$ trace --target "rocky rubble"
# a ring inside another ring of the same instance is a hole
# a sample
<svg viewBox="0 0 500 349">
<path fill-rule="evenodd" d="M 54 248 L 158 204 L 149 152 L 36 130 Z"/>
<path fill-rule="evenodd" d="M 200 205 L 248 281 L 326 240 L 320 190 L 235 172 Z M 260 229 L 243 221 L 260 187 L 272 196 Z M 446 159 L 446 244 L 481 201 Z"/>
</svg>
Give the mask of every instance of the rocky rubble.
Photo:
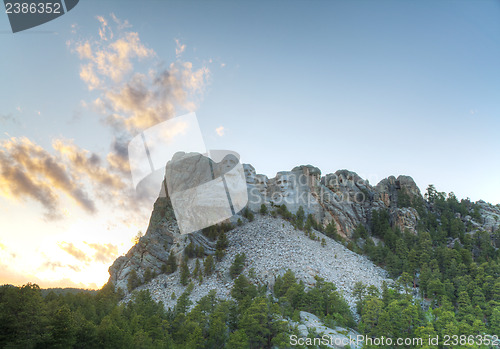
<svg viewBox="0 0 500 349">
<path fill-rule="evenodd" d="M 257 216 L 255 220 L 237 228 L 227 233 L 229 244 L 225 257 L 216 264 L 215 274 L 204 278 L 201 284 L 193 280 L 195 286 L 189 298 L 195 303 L 214 288 L 220 299 L 230 299 L 230 291 L 234 282 L 229 276 L 229 269 L 237 253 L 246 253 L 246 266 L 243 273 L 248 276 L 252 268 L 255 275 L 253 281 L 262 285 L 267 285 L 271 288 L 277 275 L 283 275 L 289 268 L 293 271 L 298 279 L 303 280 L 307 286 L 313 286 L 315 282 L 314 276 L 322 277 L 327 281 L 333 282 L 351 307 L 355 308 L 355 299 L 352 295 L 354 284 L 358 281 L 381 288 L 383 281 L 391 282 L 384 270 L 376 266 L 365 257 L 354 253 L 332 239 L 325 237 L 327 242 L 326 247 L 322 247 L 320 242 L 311 240 L 285 220 L 272 218 L 268 216 Z M 187 289 L 179 283 L 179 271 L 169 275 L 161 274 L 147 284 L 136 289 L 149 289 L 155 301 L 162 301 L 167 308 L 173 308 L 177 300 L 172 298 L 173 292 L 177 298 Z M 194 269 L 195 260 L 189 260 L 190 272 Z M 132 295 L 128 294 L 124 301 L 128 301 Z M 316 236 L 323 237 L 321 233 L 315 231 Z"/>
</svg>

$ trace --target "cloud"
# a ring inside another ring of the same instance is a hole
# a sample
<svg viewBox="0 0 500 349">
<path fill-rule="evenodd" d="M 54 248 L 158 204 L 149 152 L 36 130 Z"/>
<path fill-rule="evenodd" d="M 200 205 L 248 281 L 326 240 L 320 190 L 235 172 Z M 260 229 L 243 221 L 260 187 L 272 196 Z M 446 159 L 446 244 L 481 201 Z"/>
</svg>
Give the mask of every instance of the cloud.
<svg viewBox="0 0 500 349">
<path fill-rule="evenodd" d="M 83 249 L 76 247 L 73 243 L 69 242 L 61 242 L 57 244 L 61 249 L 69 254 L 79 261 L 87 265 L 92 262 L 98 262 L 108 264 L 115 260 L 118 255 L 118 246 L 110 243 L 103 244 L 83 242 L 87 247 L 87 254 Z M 59 267 L 68 267 L 68 265 L 64 265 L 60 262 L 53 262 L 47 263 L 47 262 L 43 265 L 53 269 Z"/>
<path fill-rule="evenodd" d="M 138 33 L 134 32 L 122 32 L 127 26 L 123 24 L 118 24 L 118 36 L 115 38 L 113 31 L 104 17 L 98 15 L 97 19 L 101 24 L 99 31 L 99 36 L 101 40 L 95 41 L 86 41 L 77 43 L 74 47 L 74 51 L 78 53 L 79 57 L 88 63 L 82 65 L 80 71 L 80 77 L 88 84 L 89 90 L 98 87 L 90 82 L 98 80 L 100 82 L 105 79 L 109 79 L 112 83 L 118 83 L 122 81 L 125 76 L 133 70 L 133 65 L 132 60 L 137 59 L 150 58 L 155 56 L 155 52 L 141 43 Z M 114 18 L 115 22 L 122 23 L 115 16 Z"/>
<path fill-rule="evenodd" d="M 128 143 L 126 140 L 119 137 L 115 137 L 111 145 L 111 150 L 107 156 L 106 160 L 107 160 L 110 166 L 113 170 L 121 173 L 125 175 L 130 175 L 130 167 L 128 159 Z"/>
<path fill-rule="evenodd" d="M 176 48 L 175 50 L 177 59 L 178 58 L 180 58 L 181 54 L 185 51 L 186 47 L 186 45 L 185 44 L 181 44 L 179 40 L 177 39 L 175 39 L 176 44 Z"/>
<path fill-rule="evenodd" d="M 96 90 L 99 96 L 92 105 L 104 114 L 103 121 L 115 132 L 108 154 L 99 155 L 79 147 L 72 140 L 58 139 L 53 140 L 51 149 L 45 149 L 27 138 L 11 138 L 0 142 L 0 196 L 17 200 L 31 200 L 41 204 L 47 219 L 63 218 L 63 199 L 68 198 L 91 215 L 97 212 L 97 202 L 104 202 L 108 208 L 117 208 L 129 219 L 144 214 L 148 209 L 143 197 L 138 197 L 131 183 L 130 170 L 128 162 L 128 142 L 139 132 L 171 118 L 180 110 L 194 110 L 203 95 L 210 73 L 207 67 L 194 68 L 191 62 L 176 61 L 165 68 L 156 59 L 156 53 L 141 42 L 138 33 L 129 30 L 130 26 L 127 21 L 122 21 L 112 14 L 111 21 L 99 16 L 99 35 L 97 40 L 90 39 L 69 45 L 82 61 L 80 76 L 89 88 Z M 148 65 L 153 68 L 141 73 L 137 61 L 149 58 Z M 179 43 L 177 49 L 183 51 L 185 46 Z M 10 116 L 1 119 L 10 120 Z"/>
<path fill-rule="evenodd" d="M 97 289 L 97 285 L 94 283 L 86 285 L 82 283 L 76 283 L 67 278 L 63 278 L 59 280 L 43 280 L 33 275 L 22 275 L 17 271 L 11 269 L 9 265 L 4 264 L 0 263 L 0 279 L 3 284 L 11 284 L 17 286 L 21 286 L 27 284 L 28 282 L 36 284 L 43 288 L 60 287 L 86 288 Z M 57 261 L 54 265 L 54 267 L 57 267 Z M 50 268 L 50 264 L 46 266 Z M 71 268 L 74 266 L 66 266 Z"/>
<path fill-rule="evenodd" d="M 177 62 L 169 64 L 167 68 L 160 68 L 165 65 L 157 60 L 156 52 L 142 43 L 138 33 L 125 30 L 131 27 L 127 21 L 121 21 L 112 13 L 112 17 L 116 29 L 103 17 L 96 17 L 100 23 L 99 35 L 100 40 L 87 40 L 73 45 L 73 51 L 77 53 L 83 62 L 80 71 L 80 76 L 90 90 L 97 90 L 102 93 L 93 103 L 104 116 L 105 123 L 114 129 L 118 136 L 125 137 L 129 140 L 139 132 L 156 124 L 172 117 L 180 110 L 191 111 L 195 110 L 199 101 L 202 97 L 211 72 L 207 67 L 194 68 L 192 62 L 181 62 L 179 58 L 187 46 L 175 38 Z M 147 60 L 151 69 L 141 70 L 140 60 Z"/>
<path fill-rule="evenodd" d="M 116 23 L 119 30 L 127 29 L 128 28 L 132 27 L 128 21 L 126 20 L 121 20 L 116 17 L 114 13 L 111 13 L 110 15 L 115 23 Z"/>
<path fill-rule="evenodd" d="M 99 30 L 99 35 L 101 39 L 102 40 L 106 41 L 109 39 L 107 38 L 112 39 L 113 37 L 113 33 L 109 27 L 108 28 L 108 23 L 106 19 L 102 16 L 96 16 L 96 18 L 101 24 L 101 26 Z"/>
<path fill-rule="evenodd" d="M 89 213 L 96 213 L 96 207 L 87 190 L 82 180 L 82 175 L 105 187 L 121 188 L 125 185 L 101 167 L 99 157 L 62 140 L 55 140 L 53 146 L 56 151 L 53 155 L 27 138 L 11 138 L 0 142 L 0 195 L 9 198 L 23 199 L 30 198 L 42 204 L 46 211 L 46 217 L 50 219 L 60 218 L 60 193 L 72 199 L 82 208 Z"/>
<path fill-rule="evenodd" d="M 0 259 L 4 260 L 5 261 L 7 259 L 11 259 L 12 261 L 17 257 L 16 253 L 12 252 L 7 246 L 0 242 Z"/>
<path fill-rule="evenodd" d="M 48 260 L 43 263 L 41 269 L 48 269 L 54 271 L 57 269 L 70 269 L 76 272 L 80 272 L 81 270 L 80 266 L 64 264 L 58 261 L 54 261 Z"/>
<path fill-rule="evenodd" d="M 225 128 L 222 126 L 219 127 L 215 129 L 215 130 L 218 135 L 222 137 L 223 135 L 224 137 L 225 132 Z"/>
<path fill-rule="evenodd" d="M 115 191 L 124 189 L 126 185 L 122 177 L 112 172 L 109 167 L 103 165 L 103 160 L 97 154 L 81 148 L 77 146 L 70 140 L 65 140 L 57 139 L 53 141 L 53 147 L 67 162 L 73 173 L 84 176 L 84 177 L 92 182 L 94 186 L 98 186 L 102 189 L 111 190 Z"/>
<path fill-rule="evenodd" d="M 95 261 L 105 263 L 109 263 L 115 260 L 118 255 L 118 246 L 114 245 L 110 243 L 104 244 L 86 243 L 87 245 L 96 251 L 93 257 Z"/>
<path fill-rule="evenodd" d="M 76 247 L 75 247 L 73 243 L 62 242 L 58 244 L 60 248 L 66 252 L 71 255 L 76 259 L 81 262 L 89 262 L 90 258 L 83 251 Z"/>
</svg>

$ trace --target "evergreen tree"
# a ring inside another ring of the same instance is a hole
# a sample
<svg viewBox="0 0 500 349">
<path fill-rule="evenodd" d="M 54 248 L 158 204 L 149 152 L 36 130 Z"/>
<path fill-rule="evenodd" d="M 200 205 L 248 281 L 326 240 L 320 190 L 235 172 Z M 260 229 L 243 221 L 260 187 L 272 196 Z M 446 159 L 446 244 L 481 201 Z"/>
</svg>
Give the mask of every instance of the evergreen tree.
<svg viewBox="0 0 500 349">
<path fill-rule="evenodd" d="M 166 273 L 167 274 L 171 274 L 177 270 L 177 263 L 175 257 L 172 252 L 171 250 L 168 257 L 166 263 L 162 269 L 162 271 Z"/>
<path fill-rule="evenodd" d="M 192 273 L 193 278 L 197 278 L 198 277 L 202 274 L 200 264 L 199 259 L 196 259 L 195 266 L 195 267 L 193 271 L 193 275 Z"/>
<path fill-rule="evenodd" d="M 152 271 L 150 267 L 147 267 L 144 273 L 144 283 L 148 283 L 156 276 L 154 272 Z"/>
<path fill-rule="evenodd" d="M 137 274 L 136 270 L 134 268 L 129 274 L 127 282 L 128 290 L 130 292 L 142 284 L 142 281 Z"/>
<path fill-rule="evenodd" d="M 239 274 L 243 271 L 246 257 L 244 253 L 242 253 L 236 255 L 234 261 L 229 270 L 229 273 L 232 279 L 236 278 Z"/>
<path fill-rule="evenodd" d="M 240 275 L 235 281 L 232 289 L 231 294 L 238 302 L 242 302 L 246 299 L 250 299 L 254 298 L 257 294 L 257 288 L 251 283 L 249 281 L 244 275 Z"/>
<path fill-rule="evenodd" d="M 189 280 L 190 274 L 189 268 L 187 263 L 186 259 L 184 259 L 181 264 L 180 269 L 180 281 L 183 286 L 187 285 Z"/>
<path fill-rule="evenodd" d="M 51 347 L 56 348 L 71 348 L 76 342 L 76 330 L 73 315 L 67 304 L 64 304 L 58 309 L 53 317 L 52 324 L 52 336 Z"/>
<path fill-rule="evenodd" d="M 222 260 L 223 256 L 225 255 L 225 251 L 228 246 L 229 243 L 226 235 L 224 231 L 219 235 L 219 237 L 216 244 L 216 251 L 215 255 L 217 260 L 219 261 Z"/>
<path fill-rule="evenodd" d="M 267 347 L 270 343 L 270 333 L 271 335 L 268 313 L 266 298 L 256 298 L 247 310 L 242 314 L 242 318 L 240 324 L 240 328 L 245 332 L 249 339 L 250 344 L 250 348 L 260 348 Z"/>
<path fill-rule="evenodd" d="M 248 349 L 250 345 L 249 343 L 249 339 L 245 332 L 242 330 L 236 330 L 236 331 L 230 334 L 227 346 L 228 349 Z"/>
<path fill-rule="evenodd" d="M 215 264 L 212 256 L 210 255 L 208 255 L 204 261 L 204 274 L 207 276 L 211 275 L 215 269 Z"/>
</svg>

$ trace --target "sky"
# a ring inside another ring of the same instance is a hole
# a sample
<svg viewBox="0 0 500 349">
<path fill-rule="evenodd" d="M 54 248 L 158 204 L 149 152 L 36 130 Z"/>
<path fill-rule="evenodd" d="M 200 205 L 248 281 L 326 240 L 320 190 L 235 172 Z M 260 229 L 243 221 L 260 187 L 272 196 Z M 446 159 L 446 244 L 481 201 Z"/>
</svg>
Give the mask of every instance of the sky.
<svg viewBox="0 0 500 349">
<path fill-rule="evenodd" d="M 325 174 L 348 168 L 374 184 L 391 175 L 411 175 L 423 192 L 430 183 L 442 192 L 454 192 L 458 197 L 500 204 L 500 1 L 261 1 L 108 1 L 85 0 L 62 17 L 26 31 L 12 34 L 6 14 L 0 16 L 0 284 L 36 282 L 43 287 L 100 287 L 108 280 L 108 266 L 119 256 L 127 252 L 138 232 L 145 232 L 153 203 L 135 194 L 128 165 L 127 146 L 132 137 L 162 121 L 195 111 L 207 148 L 236 150 L 244 161 L 270 177 L 301 164 L 317 165 Z"/>
</svg>

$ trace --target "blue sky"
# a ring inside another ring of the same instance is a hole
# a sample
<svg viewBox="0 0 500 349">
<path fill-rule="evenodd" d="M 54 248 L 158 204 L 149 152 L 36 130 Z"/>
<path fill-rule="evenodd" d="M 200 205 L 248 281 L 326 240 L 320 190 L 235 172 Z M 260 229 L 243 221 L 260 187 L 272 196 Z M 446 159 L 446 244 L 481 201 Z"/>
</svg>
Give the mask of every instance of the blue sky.
<svg viewBox="0 0 500 349">
<path fill-rule="evenodd" d="M 0 180 L 0 239 L 3 264 L 11 265 L 0 281 L 24 282 L 33 279 L 47 284 L 100 286 L 106 279 L 109 260 L 126 251 L 138 230 L 144 231 L 150 209 L 146 207 L 129 223 L 119 217 L 127 216 L 127 198 L 102 197 L 102 190 L 125 192 L 123 184 L 105 187 L 113 179 L 126 182 L 126 175 L 108 169 L 108 156 L 114 152 L 118 141 L 150 122 L 132 105 L 124 106 L 123 87 L 138 73 L 145 79 L 165 71 L 178 73 L 178 92 L 187 96 L 173 99 L 172 105 L 160 100 L 148 100 L 151 107 L 173 108 L 165 118 L 196 110 L 208 149 L 233 149 L 260 172 L 272 177 L 278 171 L 307 163 L 320 167 L 324 174 L 347 167 L 374 183 L 390 175 L 410 174 L 423 191 L 432 182 L 441 191 L 454 191 L 458 197 L 500 203 L 500 136 L 500 3 L 496 1 L 282 1 L 263 2 L 141 1 L 85 1 L 58 19 L 25 32 L 11 34 L 6 15 L 0 17 L 1 58 L 0 63 L 0 139 L 10 167 L 18 157 L 12 149 L 44 152 L 39 161 L 66 159 L 63 167 L 72 182 L 63 187 L 33 163 L 28 163 L 39 183 L 52 185 L 59 200 L 48 203 L 15 189 L 16 181 Z M 120 79 L 114 80 L 108 71 L 93 71 L 103 84 L 93 88 L 80 74 L 89 63 L 97 66 L 96 52 L 110 54 L 110 45 L 122 37 L 127 45 L 136 45 L 121 62 Z M 88 158 L 94 153 L 101 158 L 101 168 L 90 177 L 68 154 L 82 154 Z M 126 118 L 136 115 L 132 126 L 110 126 L 109 114 Z M 110 214 L 109 200 L 121 201 L 121 207 Z M 59 220 L 47 219 L 47 209 L 58 210 Z M 90 56 L 81 49 L 87 41 L 92 49 Z M 116 91 L 114 103 L 109 102 L 109 91 Z M 95 249 L 97 242 L 110 249 Z M 95 232 L 82 238 L 82 230 Z M 116 177 L 103 178 L 106 170 Z M 102 242 L 102 230 L 110 232 Z M 150 79 L 145 89 L 155 87 Z M 98 99 L 109 104 L 95 104 Z"/>
</svg>

